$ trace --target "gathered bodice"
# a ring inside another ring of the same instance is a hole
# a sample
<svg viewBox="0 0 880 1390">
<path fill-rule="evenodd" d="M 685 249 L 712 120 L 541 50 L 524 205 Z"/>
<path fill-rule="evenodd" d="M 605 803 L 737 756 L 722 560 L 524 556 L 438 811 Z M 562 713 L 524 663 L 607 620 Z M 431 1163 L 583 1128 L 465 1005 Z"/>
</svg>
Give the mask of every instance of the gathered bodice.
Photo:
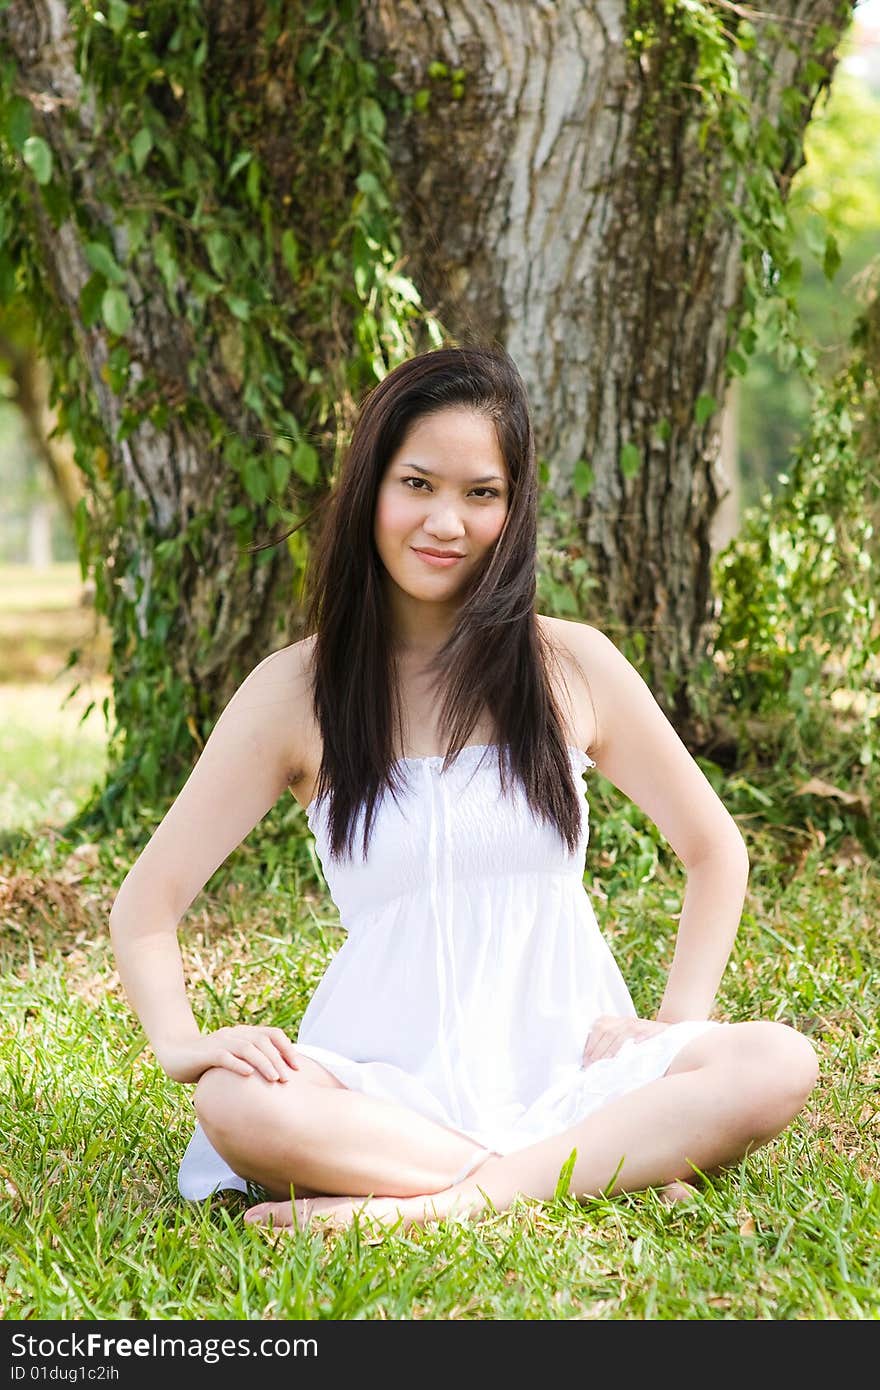
<svg viewBox="0 0 880 1390">
<path fill-rule="evenodd" d="M 588 838 L 588 805 L 583 785 L 575 778 L 584 795 L 578 849 L 571 854 L 554 823 L 535 818 L 520 783 L 511 777 L 506 796 L 502 794 L 497 744 L 466 745 L 444 774 L 442 756 L 402 758 L 394 765 L 401 775 L 402 789 L 396 796 L 385 790 L 376 808 L 366 861 L 362 854 L 363 807 L 358 816 L 352 857 L 332 860 L 323 801 L 313 800 L 306 811 L 327 884 L 344 927 L 351 932 L 365 915 L 371 915 L 392 899 L 425 891 L 442 895 L 445 889 L 469 880 L 521 874 L 564 875 L 582 881 Z M 569 745 L 570 761 L 579 772 L 596 765 L 583 751 Z"/>
</svg>

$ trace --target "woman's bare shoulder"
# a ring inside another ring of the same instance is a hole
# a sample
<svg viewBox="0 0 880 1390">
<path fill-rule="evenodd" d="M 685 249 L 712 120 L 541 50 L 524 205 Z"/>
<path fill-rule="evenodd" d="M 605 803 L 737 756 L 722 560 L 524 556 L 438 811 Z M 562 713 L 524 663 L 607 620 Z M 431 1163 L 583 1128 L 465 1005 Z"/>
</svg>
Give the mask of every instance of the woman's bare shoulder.
<svg viewBox="0 0 880 1390">
<path fill-rule="evenodd" d="M 296 782 L 301 778 L 304 766 L 309 768 L 313 760 L 312 751 L 315 740 L 315 724 L 312 697 L 313 656 L 316 638 L 314 634 L 272 652 L 256 669 L 263 672 L 265 681 L 281 699 L 275 707 L 278 718 L 278 737 L 285 747 L 291 782 Z"/>
<path fill-rule="evenodd" d="M 567 707 L 572 727 L 571 735 L 577 746 L 593 752 L 599 736 L 599 717 L 594 698 L 597 662 L 594 658 L 598 643 L 607 640 L 599 630 L 585 623 L 537 614 L 538 626 L 553 652 L 565 684 L 564 703 Z"/>
<path fill-rule="evenodd" d="M 548 637 L 557 641 L 573 651 L 583 649 L 583 644 L 593 640 L 596 634 L 600 639 L 604 636 L 598 628 L 584 622 L 537 614 L 537 621 Z"/>
<path fill-rule="evenodd" d="M 611 645 L 606 635 L 599 629 L 587 623 L 538 614 L 537 619 L 539 627 L 555 652 L 575 668 L 588 682 L 601 660 L 603 649 Z"/>
</svg>

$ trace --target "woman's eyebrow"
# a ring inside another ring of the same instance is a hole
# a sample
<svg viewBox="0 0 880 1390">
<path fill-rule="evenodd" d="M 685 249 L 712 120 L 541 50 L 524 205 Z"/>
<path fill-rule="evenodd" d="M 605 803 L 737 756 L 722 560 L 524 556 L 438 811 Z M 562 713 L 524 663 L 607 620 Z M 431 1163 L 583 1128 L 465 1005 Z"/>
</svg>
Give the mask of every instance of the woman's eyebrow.
<svg viewBox="0 0 880 1390">
<path fill-rule="evenodd" d="M 498 482 L 503 484 L 506 481 L 499 475 L 490 475 L 483 477 L 467 480 L 470 486 L 485 484 L 491 482 Z M 437 476 L 430 471 L 413 462 L 403 461 L 399 466 L 406 469 L 412 469 L 426 476 L 432 477 Z"/>
</svg>

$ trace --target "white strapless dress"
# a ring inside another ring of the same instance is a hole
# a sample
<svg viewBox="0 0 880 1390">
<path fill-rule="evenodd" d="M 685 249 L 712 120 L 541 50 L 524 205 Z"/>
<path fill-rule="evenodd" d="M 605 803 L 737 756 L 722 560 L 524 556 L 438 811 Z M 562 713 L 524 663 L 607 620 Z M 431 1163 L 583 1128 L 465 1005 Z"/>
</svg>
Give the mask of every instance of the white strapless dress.
<svg viewBox="0 0 880 1390">
<path fill-rule="evenodd" d="M 387 792 L 377 809 L 367 860 L 360 855 L 360 820 L 352 860 L 331 860 L 322 802 L 313 801 L 306 812 L 327 885 L 347 935 L 320 982 L 300 1023 L 296 1046 L 350 1088 L 406 1106 L 498 1153 L 512 1152 L 569 1127 L 614 1098 L 663 1075 L 678 1051 L 696 1035 L 724 1024 L 703 1020 L 679 1022 L 643 1041 L 628 1040 L 616 1055 L 582 1067 L 583 1048 L 595 1017 L 606 1014 L 635 1016 L 633 1001 L 599 926 L 583 882 L 589 831 L 589 809 L 581 774 L 596 764 L 576 747 L 568 749 L 576 783 L 584 797 L 579 848 L 570 854 L 555 826 L 535 818 L 518 782 L 502 794 L 496 745 L 469 745 L 444 774 L 442 756 L 402 759 L 397 766 L 404 785 L 397 799 Z M 220 1188 L 248 1189 L 196 1126 L 177 1175 L 181 1196 L 201 1200 Z"/>
</svg>

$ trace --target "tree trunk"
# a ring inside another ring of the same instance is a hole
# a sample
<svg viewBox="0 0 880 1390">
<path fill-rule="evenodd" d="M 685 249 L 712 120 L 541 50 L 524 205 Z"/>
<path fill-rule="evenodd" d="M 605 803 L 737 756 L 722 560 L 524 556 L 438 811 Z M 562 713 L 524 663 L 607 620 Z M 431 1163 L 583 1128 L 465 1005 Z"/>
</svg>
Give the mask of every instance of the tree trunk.
<svg viewBox="0 0 880 1390">
<path fill-rule="evenodd" d="M 300 515 L 322 496 L 360 387 L 349 358 L 358 298 L 340 277 L 322 299 L 318 271 L 343 258 L 351 280 L 369 275 L 369 231 L 355 244 L 341 236 L 377 181 L 354 162 L 333 164 L 324 125 L 327 108 L 317 105 L 323 25 L 336 23 L 331 54 L 356 36 L 382 76 L 384 119 L 353 91 L 350 129 L 385 135 L 398 196 L 405 272 L 454 338 L 503 341 L 525 378 L 553 492 L 575 517 L 600 601 L 582 616 L 620 635 L 644 634 L 641 667 L 684 737 L 688 729 L 687 677 L 711 641 L 710 530 L 718 499 L 719 412 L 743 283 L 740 233 L 729 203 L 746 197 L 714 133 L 702 148 L 696 47 L 681 30 L 682 10 L 655 0 L 422 0 L 373 0 L 333 6 L 290 4 L 109 5 L 101 28 L 86 7 L 90 52 L 78 49 L 72 15 L 60 0 L 12 0 L 0 14 L 0 38 L 16 65 L 15 90 L 55 161 L 53 181 L 30 201 L 45 278 L 70 322 L 70 340 L 46 349 L 81 361 L 101 430 L 77 451 L 109 550 L 108 599 L 118 711 L 133 751 L 176 681 L 175 727 L 199 739 L 248 667 L 299 629 L 292 565 L 287 549 L 248 557 L 230 515 L 248 514 L 257 539 L 269 533 L 272 511 L 245 486 L 248 461 L 225 453 L 226 438 L 253 439 L 272 411 L 306 421 L 325 468 L 300 487 Z M 833 68 L 832 48 L 810 53 L 818 25 L 827 24 L 832 45 L 850 16 L 839 0 L 779 0 L 776 38 L 751 9 L 707 0 L 706 14 L 753 18 L 767 66 L 731 49 L 751 105 L 751 132 L 790 110 L 776 181 L 784 191 L 802 156 L 790 119 L 791 90 L 807 94 L 794 124 L 803 132 L 817 87 L 812 57 Z M 285 304 L 284 355 L 273 357 L 275 329 L 249 328 L 240 295 L 196 287 L 238 267 L 218 267 L 203 232 L 249 206 L 231 180 L 242 156 L 259 169 L 248 195 L 268 304 Z M 127 76 L 140 24 L 158 54 L 140 90 L 154 130 L 136 131 Z M 106 70 L 100 91 L 80 76 L 104 35 L 129 66 Z M 173 78 L 175 54 L 199 24 L 205 36 L 194 53 L 193 94 Z M 406 337 L 394 323 L 363 354 L 380 374 Z M 175 274 L 168 247 L 173 232 L 203 256 L 196 271 Z M 333 405 L 310 416 L 316 376 L 336 388 Z M 171 782 L 194 750 L 186 739 L 167 760 Z M 296 215 L 302 265 L 280 233 Z M 97 271 L 109 276 L 100 314 L 94 309 Z M 640 23 L 657 37 L 650 46 L 626 31 Z M 128 324 L 112 294 L 121 289 L 132 307 Z M 253 399 L 280 377 L 262 414 Z M 178 143 L 191 159 L 171 175 Z M 132 208 L 143 215 L 134 253 Z M 87 409 L 71 392 L 67 411 Z M 211 138 L 210 165 L 198 163 Z"/>
<path fill-rule="evenodd" d="M 0 351 L 9 363 L 10 376 L 14 386 L 14 403 L 20 412 L 32 451 L 46 469 L 57 497 L 72 527 L 78 503 L 85 494 L 84 479 L 76 465 L 71 438 L 60 429 L 57 414 L 49 403 L 49 372 L 46 362 L 36 354 L 32 346 L 22 347 L 0 334 Z"/>
<path fill-rule="evenodd" d="M 381 0 L 364 7 L 372 52 L 394 58 L 393 84 L 404 94 L 429 93 L 389 122 L 390 150 L 399 185 L 409 272 L 440 319 L 461 335 L 495 336 L 510 350 L 526 382 L 535 418 L 539 453 L 549 461 L 552 487 L 580 516 L 589 571 L 598 581 L 596 611 L 581 614 L 612 632 L 645 634 L 644 666 L 660 700 L 682 731 L 690 725 L 686 675 L 711 646 L 711 523 L 725 485 L 718 469 L 726 368 L 743 281 L 741 243 L 736 221 L 724 207 L 722 151 L 712 142 L 702 150 L 697 133 L 705 114 L 694 91 L 696 62 L 659 3 L 639 7 L 660 26 L 660 43 L 636 57 L 626 43 L 627 4 L 620 0 L 565 4 L 460 0 Z M 852 10 L 835 0 L 785 0 L 772 8 L 780 35 L 761 38 L 767 69 L 736 54 L 753 129 L 778 122 L 786 88 L 816 93 L 807 62 L 817 56 L 830 74 L 833 56 L 809 52 L 820 23 L 839 36 Z M 793 143 L 775 175 L 784 191 L 802 161 L 799 143 Z M 577 461 L 586 461 L 595 479 L 585 501 L 573 491 Z M 700 397 L 720 403 L 703 419 L 695 414 Z M 805 100 L 796 124 L 802 134 L 812 107 Z M 747 11 L 725 4 L 732 24 Z"/>
<path fill-rule="evenodd" d="M 155 543 L 178 537 L 199 512 L 216 516 L 215 529 L 203 532 L 198 553 L 186 552 L 176 578 L 178 605 L 167 651 L 198 708 L 226 702 L 240 677 L 286 629 L 284 616 L 289 605 L 290 559 L 282 549 L 266 563 L 242 562 L 233 528 L 223 522 L 219 498 L 227 492 L 229 509 L 239 499 L 226 471 L 218 468 L 218 451 L 205 419 L 170 416 L 159 428 L 145 417 L 133 429 L 123 428 L 125 402 L 111 381 L 110 356 L 112 337 L 102 324 L 85 326 L 81 297 L 94 272 L 86 256 L 82 231 L 69 216 L 56 227 L 43 203 L 35 200 L 42 254 L 58 300 L 66 309 L 104 428 L 110 457 L 104 468 L 113 494 L 124 488 L 143 510 L 150 545 L 137 525 L 108 536 L 116 578 L 129 599 L 137 591 L 138 631 L 146 639 L 151 594 L 156 578 Z M 105 228 L 118 260 L 124 259 L 124 236 L 106 200 L 106 190 L 118 182 L 110 167 L 110 146 L 102 141 L 100 116 L 92 94 L 82 88 L 66 6 L 58 0 L 25 0 L 11 5 L 3 19 L 5 36 L 17 65 L 19 84 L 41 115 L 40 134 L 50 146 L 64 179 L 93 214 L 91 241 Z M 185 320 L 169 311 L 159 271 L 147 249 L 136 258 L 127 289 L 138 308 L 126 337 L 133 381 L 147 383 L 156 403 L 173 404 L 189 395 L 188 366 L 197 346 Z M 205 335 L 215 341 L 198 385 L 203 401 L 234 432 L 246 432 L 250 422 L 222 353 L 224 313 Z"/>
<path fill-rule="evenodd" d="M 144 115 L 132 114 L 130 94 L 114 90 L 112 70 L 101 96 L 81 76 L 83 56 L 70 9 L 58 0 L 15 0 L 0 15 L 0 44 L 15 62 L 14 92 L 8 97 L 7 130 L 26 117 L 33 136 L 51 150 L 51 179 L 24 171 L 31 254 L 38 267 L 27 283 L 32 298 L 51 300 L 43 346 L 63 387 L 62 419 L 75 427 L 77 464 L 87 478 L 92 554 L 97 557 L 99 598 L 111 627 L 117 772 L 112 797 L 162 796 L 179 785 L 211 726 L 245 673 L 272 650 L 303 634 L 291 551 L 286 545 L 251 555 L 247 546 L 278 534 L 283 515 L 260 491 L 289 506 L 283 449 L 288 421 L 309 420 L 304 466 L 294 480 L 299 516 L 307 516 L 327 488 L 318 459 L 332 466 L 340 420 L 309 421 L 314 386 L 307 352 L 337 368 L 344 313 L 315 328 L 313 309 L 300 337 L 250 327 L 251 309 L 219 283 L 223 270 L 204 250 L 215 234 L 212 253 L 230 262 L 230 281 L 244 255 L 229 238 L 223 250 L 221 188 L 229 169 L 220 159 L 217 188 L 186 168 L 199 100 L 158 68 L 145 85 Z M 291 153 L 279 136 L 279 116 L 296 91 L 293 45 L 260 45 L 269 5 L 204 6 L 215 86 L 213 99 L 228 122 L 227 139 L 267 169 L 272 192 L 261 200 L 259 178 L 248 191 L 255 228 L 270 246 L 253 273 L 264 302 L 281 306 L 291 296 L 289 271 L 273 257 L 268 202 L 290 203 Z M 132 166 L 131 147 L 115 129 L 122 116 L 153 125 L 152 170 Z M 118 43 L 128 43 L 136 6 L 111 7 L 104 34 L 121 16 Z M 316 200 L 337 194 L 313 167 L 309 187 Z M 180 245 L 191 250 L 196 269 L 173 263 Z M 165 43 L 173 47 L 175 8 L 167 5 Z M 290 353 L 281 367 L 271 353 L 280 336 Z M 273 377 L 271 411 L 259 394 Z M 159 170 L 159 149 L 176 171 Z M 266 435 L 269 414 L 278 437 Z M 105 311 L 106 291 L 118 298 Z"/>
</svg>

